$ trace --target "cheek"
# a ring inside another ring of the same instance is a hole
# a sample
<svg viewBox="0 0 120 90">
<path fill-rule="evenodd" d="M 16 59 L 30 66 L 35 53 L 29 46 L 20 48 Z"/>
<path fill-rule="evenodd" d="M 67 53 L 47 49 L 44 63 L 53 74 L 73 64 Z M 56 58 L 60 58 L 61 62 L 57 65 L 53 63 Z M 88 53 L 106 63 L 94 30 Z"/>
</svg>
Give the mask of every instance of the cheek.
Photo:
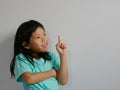
<svg viewBox="0 0 120 90">
<path fill-rule="evenodd" d="M 48 38 L 45 39 L 48 44 Z"/>
<path fill-rule="evenodd" d="M 40 41 L 39 43 L 37 42 L 32 42 L 30 45 L 30 46 L 32 49 L 36 48 L 40 46 Z"/>
<path fill-rule="evenodd" d="M 39 52 L 40 49 L 41 51 L 41 47 L 42 48 L 40 44 L 36 44 L 32 45 L 31 49 L 32 51 Z"/>
</svg>

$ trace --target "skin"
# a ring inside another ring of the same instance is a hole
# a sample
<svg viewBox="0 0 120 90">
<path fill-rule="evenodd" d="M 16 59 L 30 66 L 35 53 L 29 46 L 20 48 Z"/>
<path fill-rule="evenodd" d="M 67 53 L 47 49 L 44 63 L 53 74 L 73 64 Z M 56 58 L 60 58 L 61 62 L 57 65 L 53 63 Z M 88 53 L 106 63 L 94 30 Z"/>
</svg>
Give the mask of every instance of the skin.
<svg viewBox="0 0 120 90">
<path fill-rule="evenodd" d="M 56 69 L 52 69 L 48 71 L 42 72 L 33 72 L 35 73 L 30 72 L 26 72 L 21 75 L 22 79 L 28 84 L 32 84 L 42 81 L 51 77 L 55 77 L 61 85 L 63 85 L 67 83 L 68 79 L 68 71 L 66 57 L 66 46 L 61 40 L 59 35 L 58 37 L 58 41 L 56 45 L 56 48 L 59 54 L 60 58 L 61 66 L 60 64 L 60 69 L 57 71 L 54 70 Z M 41 57 L 38 57 L 38 52 L 43 52 L 47 51 L 48 47 L 48 39 L 45 32 L 42 28 L 38 27 L 35 32 L 33 32 L 31 36 L 30 41 L 29 43 L 23 42 L 23 44 L 21 44 L 25 47 L 23 48 L 30 49 L 33 51 L 33 56 L 38 59 L 39 58 Z"/>
</svg>

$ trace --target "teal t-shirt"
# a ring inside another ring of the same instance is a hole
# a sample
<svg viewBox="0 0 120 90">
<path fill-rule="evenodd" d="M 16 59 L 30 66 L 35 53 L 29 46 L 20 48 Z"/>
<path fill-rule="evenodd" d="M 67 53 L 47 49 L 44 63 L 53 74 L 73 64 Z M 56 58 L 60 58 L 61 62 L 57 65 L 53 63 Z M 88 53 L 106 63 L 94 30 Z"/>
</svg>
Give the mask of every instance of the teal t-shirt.
<svg viewBox="0 0 120 90">
<path fill-rule="evenodd" d="M 34 63 L 33 61 L 34 66 L 29 62 L 25 56 L 21 53 L 20 54 L 16 56 L 14 73 L 15 73 L 15 77 L 17 81 L 17 82 L 21 82 L 22 83 L 25 90 L 27 90 L 27 88 L 33 88 L 33 89 L 38 90 L 59 90 L 59 84 L 57 80 L 53 77 L 47 79 L 37 83 L 33 84 L 26 84 L 22 78 L 21 79 L 21 75 L 25 72 L 42 72 L 50 70 L 53 68 L 56 68 L 54 69 L 59 70 L 60 66 L 60 59 L 58 53 L 49 52 L 50 55 L 52 59 L 50 60 L 46 60 L 46 61 L 42 58 L 35 60 L 37 59 L 33 58 Z M 31 89 L 29 89 L 31 90 L 33 90 Z"/>
</svg>

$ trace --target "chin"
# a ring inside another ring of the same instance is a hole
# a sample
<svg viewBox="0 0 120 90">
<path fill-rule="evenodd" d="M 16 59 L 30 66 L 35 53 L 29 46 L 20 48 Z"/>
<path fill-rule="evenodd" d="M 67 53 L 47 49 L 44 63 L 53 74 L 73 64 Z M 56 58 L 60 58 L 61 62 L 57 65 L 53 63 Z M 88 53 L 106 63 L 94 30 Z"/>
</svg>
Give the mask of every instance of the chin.
<svg viewBox="0 0 120 90">
<path fill-rule="evenodd" d="M 49 50 L 43 50 L 40 52 L 47 52 Z"/>
</svg>

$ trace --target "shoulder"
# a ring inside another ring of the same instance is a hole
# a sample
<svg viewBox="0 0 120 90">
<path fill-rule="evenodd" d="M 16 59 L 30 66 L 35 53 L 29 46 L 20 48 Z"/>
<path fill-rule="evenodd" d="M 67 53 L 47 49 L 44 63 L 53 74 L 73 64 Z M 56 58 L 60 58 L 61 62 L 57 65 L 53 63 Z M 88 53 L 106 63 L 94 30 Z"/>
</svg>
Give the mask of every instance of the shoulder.
<svg viewBox="0 0 120 90">
<path fill-rule="evenodd" d="M 59 61 L 60 59 L 58 52 L 49 52 L 49 54 L 51 57 L 53 62 Z"/>
<path fill-rule="evenodd" d="M 18 54 L 15 58 L 21 60 L 25 59 L 27 57 L 22 53 Z"/>
<path fill-rule="evenodd" d="M 16 61 L 20 61 L 28 63 L 27 62 L 29 63 L 27 59 L 29 58 L 22 53 L 21 53 L 19 54 L 15 57 Z"/>
<path fill-rule="evenodd" d="M 16 58 L 25 58 L 25 55 L 22 53 L 21 53 L 17 55 Z"/>
<path fill-rule="evenodd" d="M 56 52 L 48 52 L 49 54 L 52 58 L 59 57 L 59 54 Z"/>
</svg>

